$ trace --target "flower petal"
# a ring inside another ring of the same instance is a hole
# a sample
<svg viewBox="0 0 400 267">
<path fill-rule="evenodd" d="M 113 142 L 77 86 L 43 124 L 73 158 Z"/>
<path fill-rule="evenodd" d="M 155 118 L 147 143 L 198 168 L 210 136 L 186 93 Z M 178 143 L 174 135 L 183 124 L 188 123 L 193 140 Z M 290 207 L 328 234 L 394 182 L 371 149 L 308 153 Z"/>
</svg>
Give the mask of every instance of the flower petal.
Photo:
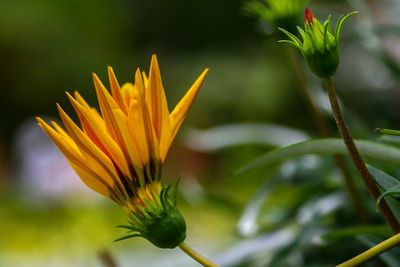
<svg viewBox="0 0 400 267">
<path fill-rule="evenodd" d="M 140 100 L 139 105 L 140 103 L 141 117 L 142 117 L 145 131 L 148 148 L 150 158 L 158 160 L 159 158 L 159 144 L 156 133 L 151 120 L 151 117 L 145 95 L 145 89 L 143 81 L 140 70 L 138 69 L 135 74 L 135 87 L 137 88 L 138 96 L 137 100 Z"/>
<path fill-rule="evenodd" d="M 153 126 L 158 140 L 160 145 L 160 156 L 162 161 L 164 161 L 168 150 L 169 142 L 171 134 L 171 126 L 169 118 L 169 113 L 167 101 L 162 83 L 157 57 L 153 54 L 150 67 L 149 77 L 145 91 L 147 103 Z"/>
<path fill-rule="evenodd" d="M 71 95 L 67 93 L 67 95 L 71 103 L 78 115 L 81 121 L 86 134 L 99 150 L 106 154 L 108 158 L 112 159 L 112 162 L 115 163 L 125 176 L 131 178 L 130 170 L 123 151 L 118 143 L 111 137 L 104 124 L 104 121 L 96 119 L 96 116 L 91 109 L 86 109 L 75 100 Z M 66 125 L 64 121 L 64 125 Z"/>
<path fill-rule="evenodd" d="M 112 187 L 117 183 L 121 183 L 120 179 L 114 166 L 112 162 L 108 156 L 102 152 L 72 120 L 64 111 L 59 105 L 57 105 L 61 118 L 69 134 L 74 141 L 76 143 L 85 159 L 85 161 L 82 165 L 90 166 L 90 170 L 91 169 L 109 185 Z"/>
<path fill-rule="evenodd" d="M 131 97 L 128 115 L 128 123 L 129 131 L 135 133 L 137 146 L 139 150 L 143 161 L 145 164 L 150 179 L 159 179 L 160 168 L 159 164 L 160 159 L 159 144 L 153 127 L 145 98 L 143 81 L 141 75 L 140 70 L 137 70 L 135 77 L 135 86 Z"/>
<path fill-rule="evenodd" d="M 131 97 L 135 89 L 135 85 L 131 83 L 125 83 L 121 88 L 121 94 L 124 102 L 127 107 L 131 106 L 130 105 L 130 102 L 132 97 Z"/>
<path fill-rule="evenodd" d="M 95 191 L 107 197 L 110 197 L 110 185 L 106 183 L 103 179 L 101 179 L 97 176 L 91 171 L 87 167 L 86 161 L 82 154 L 74 143 L 72 146 L 71 142 L 63 134 L 59 133 L 61 127 L 57 126 L 56 130 L 50 126 L 40 118 L 38 116 L 37 120 L 39 125 L 49 136 L 64 155 L 70 164 L 80 177 L 85 184 L 90 188 Z M 67 133 L 63 131 L 63 133 Z"/>
<path fill-rule="evenodd" d="M 168 147 L 170 146 L 176 135 L 187 114 L 195 99 L 198 94 L 201 87 L 202 86 L 209 69 L 207 67 L 201 74 L 184 96 L 179 102 L 174 109 L 170 115 L 170 119 L 172 127 L 170 140 Z"/>
<path fill-rule="evenodd" d="M 108 73 L 110 86 L 111 88 L 112 96 L 121 109 L 126 115 L 127 111 L 127 107 L 124 101 L 123 100 L 121 93 L 121 89 L 115 75 L 113 70 L 112 67 L 108 66 Z"/>
<path fill-rule="evenodd" d="M 104 86 L 97 76 L 97 75 L 93 73 L 93 79 L 100 107 L 101 112 L 108 131 L 113 138 L 118 144 L 122 144 L 122 138 L 116 126 L 115 118 L 113 116 L 112 109 L 118 109 L 120 108 L 113 98 Z"/>
<path fill-rule="evenodd" d="M 138 179 L 141 185 L 144 186 L 145 180 L 143 172 L 143 166 L 148 162 L 144 162 L 140 154 L 141 153 L 138 146 L 137 142 L 137 138 L 134 131 L 130 131 L 128 124 L 128 120 L 125 114 L 120 110 L 113 110 L 114 116 L 122 136 L 123 140 L 128 152 L 131 164 L 134 168 L 136 179 Z"/>
</svg>

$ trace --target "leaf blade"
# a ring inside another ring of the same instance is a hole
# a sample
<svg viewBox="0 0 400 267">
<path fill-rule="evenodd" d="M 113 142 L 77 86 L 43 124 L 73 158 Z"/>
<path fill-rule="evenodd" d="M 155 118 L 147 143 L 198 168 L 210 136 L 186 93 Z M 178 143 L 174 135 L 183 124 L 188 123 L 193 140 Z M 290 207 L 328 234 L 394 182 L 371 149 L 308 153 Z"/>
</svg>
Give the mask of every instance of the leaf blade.
<svg viewBox="0 0 400 267">
<path fill-rule="evenodd" d="M 327 138 L 325 139 L 316 139 L 282 147 L 272 150 L 249 162 L 234 172 L 234 175 L 239 175 L 247 172 L 253 169 L 266 165 L 286 160 L 295 157 L 307 154 L 330 155 L 340 154 L 341 155 L 348 155 L 347 150 L 342 140 L 338 138 Z M 400 149 L 391 146 L 369 141 L 356 140 L 356 144 L 361 154 L 366 157 L 376 159 L 393 163 L 400 164 Z"/>
</svg>

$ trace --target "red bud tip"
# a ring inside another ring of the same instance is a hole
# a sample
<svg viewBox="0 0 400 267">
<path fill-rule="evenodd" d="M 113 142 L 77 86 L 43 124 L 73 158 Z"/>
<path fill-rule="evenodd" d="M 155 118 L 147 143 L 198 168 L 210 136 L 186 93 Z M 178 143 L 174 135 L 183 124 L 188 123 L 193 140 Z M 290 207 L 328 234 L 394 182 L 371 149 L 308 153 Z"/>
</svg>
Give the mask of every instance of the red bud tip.
<svg viewBox="0 0 400 267">
<path fill-rule="evenodd" d="M 313 22 L 314 18 L 314 16 L 312 12 L 309 8 L 305 8 L 305 22 L 311 24 Z"/>
</svg>

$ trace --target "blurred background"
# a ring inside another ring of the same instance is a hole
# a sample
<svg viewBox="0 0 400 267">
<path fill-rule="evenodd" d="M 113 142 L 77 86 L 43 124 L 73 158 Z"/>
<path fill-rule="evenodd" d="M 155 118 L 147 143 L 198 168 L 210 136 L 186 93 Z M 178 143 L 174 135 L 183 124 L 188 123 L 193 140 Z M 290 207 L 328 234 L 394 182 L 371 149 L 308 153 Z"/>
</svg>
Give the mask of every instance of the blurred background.
<svg viewBox="0 0 400 267">
<path fill-rule="evenodd" d="M 169 103 L 171 109 L 205 67 L 210 67 L 210 73 L 169 155 L 164 172 L 166 182 L 182 177 L 178 204 L 188 223 L 187 243 L 224 266 L 328 266 L 346 259 L 367 247 L 371 238 L 344 244 L 345 238 L 323 243 L 319 238 L 321 233 L 339 225 L 352 225 L 354 214 L 330 158 L 308 155 L 272 164 L 241 175 L 232 175 L 239 167 L 272 148 L 302 141 L 319 136 L 295 76 L 286 45 L 276 43 L 282 37 L 274 35 L 271 26 L 244 11 L 245 0 L 162 1 L 110 0 L 63 1 L 33 0 L 18 1 L 2 0 L 0 4 L 0 91 L 0 266 L 104 266 L 99 255 L 106 249 L 121 266 L 199 266 L 178 250 L 159 250 L 141 238 L 112 243 L 125 232 L 114 227 L 125 222 L 126 218 L 122 209 L 88 189 L 71 170 L 63 157 L 35 123 L 34 116 L 57 120 L 55 102 L 59 103 L 72 115 L 65 91 L 79 90 L 91 105 L 97 106 L 90 72 L 95 72 L 106 83 L 106 66 L 112 66 L 120 82 L 132 81 L 137 66 L 147 71 L 152 53 L 157 54 Z M 327 1 L 310 2 L 316 16 L 324 20 L 330 13 L 335 21 L 340 14 L 355 10 L 361 12 L 346 22 L 341 45 L 341 64 L 335 80 L 352 132 L 359 138 L 376 139 L 375 127 L 399 128 L 400 120 L 400 16 L 400 2 L 396 0 L 366 1 Z M 332 129 L 336 133 L 321 83 L 305 70 L 312 93 Z M 377 214 L 375 232 L 388 233 Z M 367 208 L 374 214 L 374 204 L 363 190 L 359 189 L 369 204 Z"/>
</svg>

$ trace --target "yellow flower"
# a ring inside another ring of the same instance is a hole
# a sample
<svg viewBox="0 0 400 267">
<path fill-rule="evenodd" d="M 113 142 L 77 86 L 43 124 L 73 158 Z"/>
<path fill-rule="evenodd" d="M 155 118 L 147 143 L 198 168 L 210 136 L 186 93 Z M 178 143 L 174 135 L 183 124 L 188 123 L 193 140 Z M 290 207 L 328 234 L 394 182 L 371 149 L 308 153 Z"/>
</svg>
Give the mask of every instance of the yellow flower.
<svg viewBox="0 0 400 267">
<path fill-rule="evenodd" d="M 175 202 L 169 198 L 168 193 L 169 187 L 163 187 L 160 180 L 162 165 L 173 141 L 192 104 L 197 96 L 209 69 L 205 69 L 173 110 L 169 112 L 167 101 L 162 83 L 157 57 L 153 54 L 148 77 L 138 69 L 135 74 L 135 83 L 126 83 L 121 88 L 110 66 L 108 72 L 111 94 L 95 74 L 92 74 L 100 108 L 100 113 L 86 102 L 78 92 L 67 95 L 80 120 L 80 127 L 65 113 L 61 106 L 57 104 L 58 111 L 66 130 L 54 121 L 49 124 L 37 117 L 38 123 L 54 142 L 65 156 L 70 164 L 86 185 L 95 191 L 111 199 L 126 209 L 130 217 L 132 236 L 140 235 L 145 237 L 154 243 L 151 239 L 145 236 L 149 221 L 154 224 L 153 215 L 166 216 L 165 211 L 169 208 L 175 208 Z"/>
</svg>

